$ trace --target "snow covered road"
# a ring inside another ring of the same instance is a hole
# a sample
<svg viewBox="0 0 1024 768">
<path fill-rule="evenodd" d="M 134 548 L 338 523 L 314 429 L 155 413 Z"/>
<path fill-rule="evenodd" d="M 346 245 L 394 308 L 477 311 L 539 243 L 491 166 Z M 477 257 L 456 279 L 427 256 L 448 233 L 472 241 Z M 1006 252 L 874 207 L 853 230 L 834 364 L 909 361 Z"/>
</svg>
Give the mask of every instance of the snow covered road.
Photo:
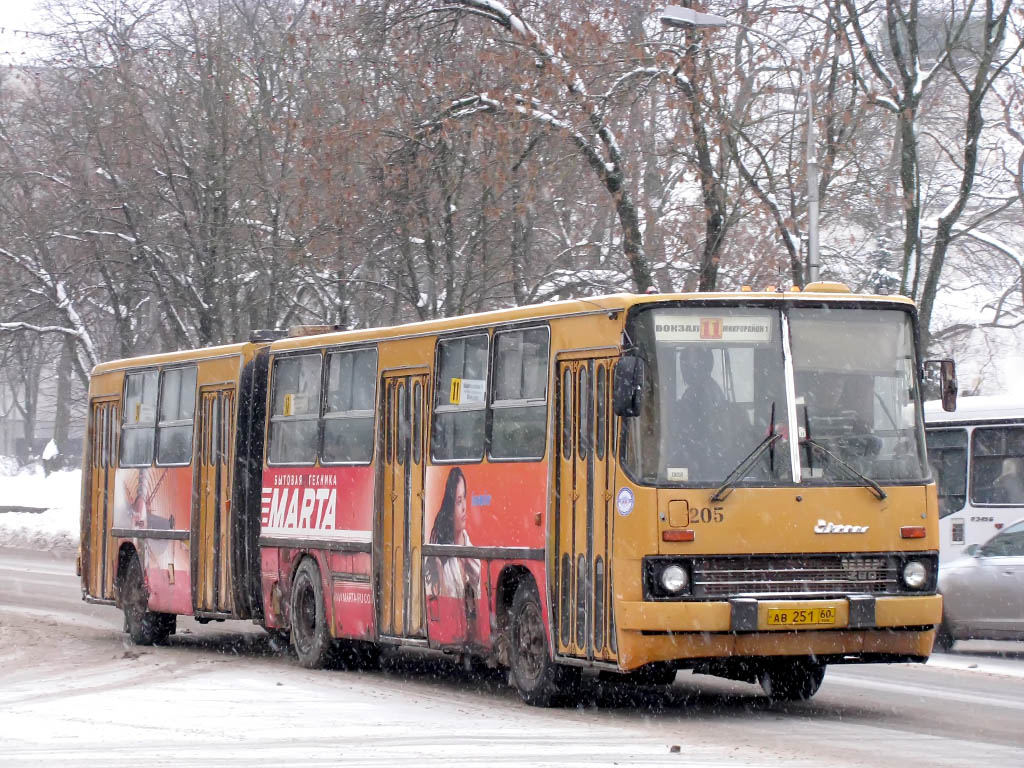
<svg viewBox="0 0 1024 768">
<path fill-rule="evenodd" d="M 496 672 L 471 675 L 432 657 L 390 657 L 381 671 L 307 671 L 274 649 L 264 631 L 247 623 L 199 625 L 191 619 L 179 619 L 179 632 L 165 648 L 137 648 L 127 644 L 116 608 L 83 604 L 72 560 L 77 546 L 77 471 L 51 475 L 27 470 L 3 479 L 3 504 L 49 507 L 46 513 L 0 513 L 0 753 L 3 766 L 271 766 L 306 765 L 386 766 L 414 762 L 419 766 L 727 765 L 752 766 L 877 766 L 921 763 L 933 766 L 1021 766 L 1024 736 L 1019 726 L 1024 699 L 1024 645 L 960 643 L 961 653 L 936 655 L 928 665 L 830 668 L 821 692 L 812 702 L 786 707 L 769 705 L 754 686 L 682 673 L 668 692 L 589 684 L 576 709 L 538 710 L 524 706 Z"/>
<path fill-rule="evenodd" d="M 168 647 L 136 648 L 127 644 L 116 609 L 82 604 L 70 558 L 0 549 L 0 750 L 5 768 L 25 766 L 316 765 L 381 766 L 415 762 L 419 766 L 729 765 L 872 766 L 925 762 L 931 766 L 1019 766 L 1024 743 L 1020 730 L 1022 658 L 941 657 L 984 664 L 986 672 L 919 665 L 830 669 L 821 693 L 810 704 L 771 707 L 754 687 L 681 673 L 671 692 L 638 691 L 620 686 L 589 685 L 576 709 L 538 710 L 524 706 L 496 673 L 473 676 L 431 657 L 391 657 L 382 671 L 309 671 L 275 652 L 263 631 L 245 624 L 201 626 L 186 618 Z"/>
</svg>

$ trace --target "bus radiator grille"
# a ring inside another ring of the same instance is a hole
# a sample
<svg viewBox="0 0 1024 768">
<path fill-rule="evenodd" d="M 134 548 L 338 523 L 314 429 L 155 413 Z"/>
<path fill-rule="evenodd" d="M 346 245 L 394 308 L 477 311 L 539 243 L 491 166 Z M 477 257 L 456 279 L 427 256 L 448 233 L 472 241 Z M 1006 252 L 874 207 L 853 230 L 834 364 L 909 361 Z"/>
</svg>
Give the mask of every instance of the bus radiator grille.
<svg viewBox="0 0 1024 768">
<path fill-rule="evenodd" d="M 707 558 L 699 558 L 692 561 L 693 597 L 699 599 L 717 599 L 743 595 L 830 596 L 852 594 L 886 594 L 900 592 L 897 559 L 891 556 L 839 555 L 817 556 L 754 556 Z"/>
</svg>

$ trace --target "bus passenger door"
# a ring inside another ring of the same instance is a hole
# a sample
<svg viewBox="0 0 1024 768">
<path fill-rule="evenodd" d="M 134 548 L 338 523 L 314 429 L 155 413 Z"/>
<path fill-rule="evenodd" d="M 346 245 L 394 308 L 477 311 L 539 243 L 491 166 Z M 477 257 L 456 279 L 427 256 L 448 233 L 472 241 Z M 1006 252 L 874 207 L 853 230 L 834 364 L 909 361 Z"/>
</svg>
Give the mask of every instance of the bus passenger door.
<svg viewBox="0 0 1024 768">
<path fill-rule="evenodd" d="M 231 613 L 233 608 L 230 572 L 230 513 L 232 478 L 233 423 L 235 395 L 234 386 L 219 386 L 200 388 L 200 405 L 197 436 L 198 445 L 194 447 L 196 487 L 196 507 L 191 528 L 193 602 L 197 613 Z"/>
<path fill-rule="evenodd" d="M 560 360 L 558 367 L 558 453 L 556 479 L 557 499 L 554 542 L 552 608 L 558 652 L 563 655 L 602 660 L 616 659 L 610 565 L 612 552 L 613 500 L 613 480 L 610 382 L 613 358 L 592 357 L 584 359 Z"/>
<path fill-rule="evenodd" d="M 93 400 L 91 408 L 89 438 L 89 514 L 86 546 L 84 547 L 83 578 L 89 596 L 112 599 L 115 568 L 112 561 L 115 556 L 109 544 L 109 532 L 112 522 L 113 500 L 113 485 L 117 463 L 118 399 Z"/>
<path fill-rule="evenodd" d="M 426 373 L 403 373 L 384 373 L 381 390 L 383 419 L 382 464 L 383 474 L 375 524 L 374 548 L 379 634 L 386 636 L 423 638 L 424 634 L 421 566 L 424 472 L 424 418 Z"/>
</svg>

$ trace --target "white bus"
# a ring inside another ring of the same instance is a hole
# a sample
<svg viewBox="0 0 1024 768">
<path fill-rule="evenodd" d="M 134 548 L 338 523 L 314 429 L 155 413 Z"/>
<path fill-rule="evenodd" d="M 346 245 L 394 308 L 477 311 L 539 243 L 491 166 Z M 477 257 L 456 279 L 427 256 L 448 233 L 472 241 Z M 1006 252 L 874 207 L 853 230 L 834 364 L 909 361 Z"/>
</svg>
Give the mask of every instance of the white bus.
<svg viewBox="0 0 1024 768">
<path fill-rule="evenodd" d="M 971 396 L 958 398 L 955 411 L 945 412 L 938 401 L 925 402 L 925 416 L 928 457 L 938 485 L 940 517 L 940 562 L 946 562 L 960 556 L 967 545 L 983 543 L 1009 523 L 1024 516 L 1024 399 L 1010 396 Z"/>
</svg>

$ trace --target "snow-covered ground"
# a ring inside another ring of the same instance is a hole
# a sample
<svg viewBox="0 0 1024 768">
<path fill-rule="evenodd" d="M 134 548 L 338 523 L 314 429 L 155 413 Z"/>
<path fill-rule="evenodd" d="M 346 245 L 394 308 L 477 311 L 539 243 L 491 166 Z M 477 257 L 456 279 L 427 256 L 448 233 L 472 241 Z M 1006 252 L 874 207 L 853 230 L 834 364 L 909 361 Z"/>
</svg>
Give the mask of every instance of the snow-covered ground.
<svg viewBox="0 0 1024 768">
<path fill-rule="evenodd" d="M 41 466 L 35 465 L 20 468 L 12 460 L 0 458 L 0 510 L 7 507 L 28 507 L 45 510 L 41 512 L 0 512 L 0 546 L 16 547 L 37 550 L 74 551 L 78 548 L 81 481 L 81 470 L 65 470 L 46 475 Z"/>
</svg>

